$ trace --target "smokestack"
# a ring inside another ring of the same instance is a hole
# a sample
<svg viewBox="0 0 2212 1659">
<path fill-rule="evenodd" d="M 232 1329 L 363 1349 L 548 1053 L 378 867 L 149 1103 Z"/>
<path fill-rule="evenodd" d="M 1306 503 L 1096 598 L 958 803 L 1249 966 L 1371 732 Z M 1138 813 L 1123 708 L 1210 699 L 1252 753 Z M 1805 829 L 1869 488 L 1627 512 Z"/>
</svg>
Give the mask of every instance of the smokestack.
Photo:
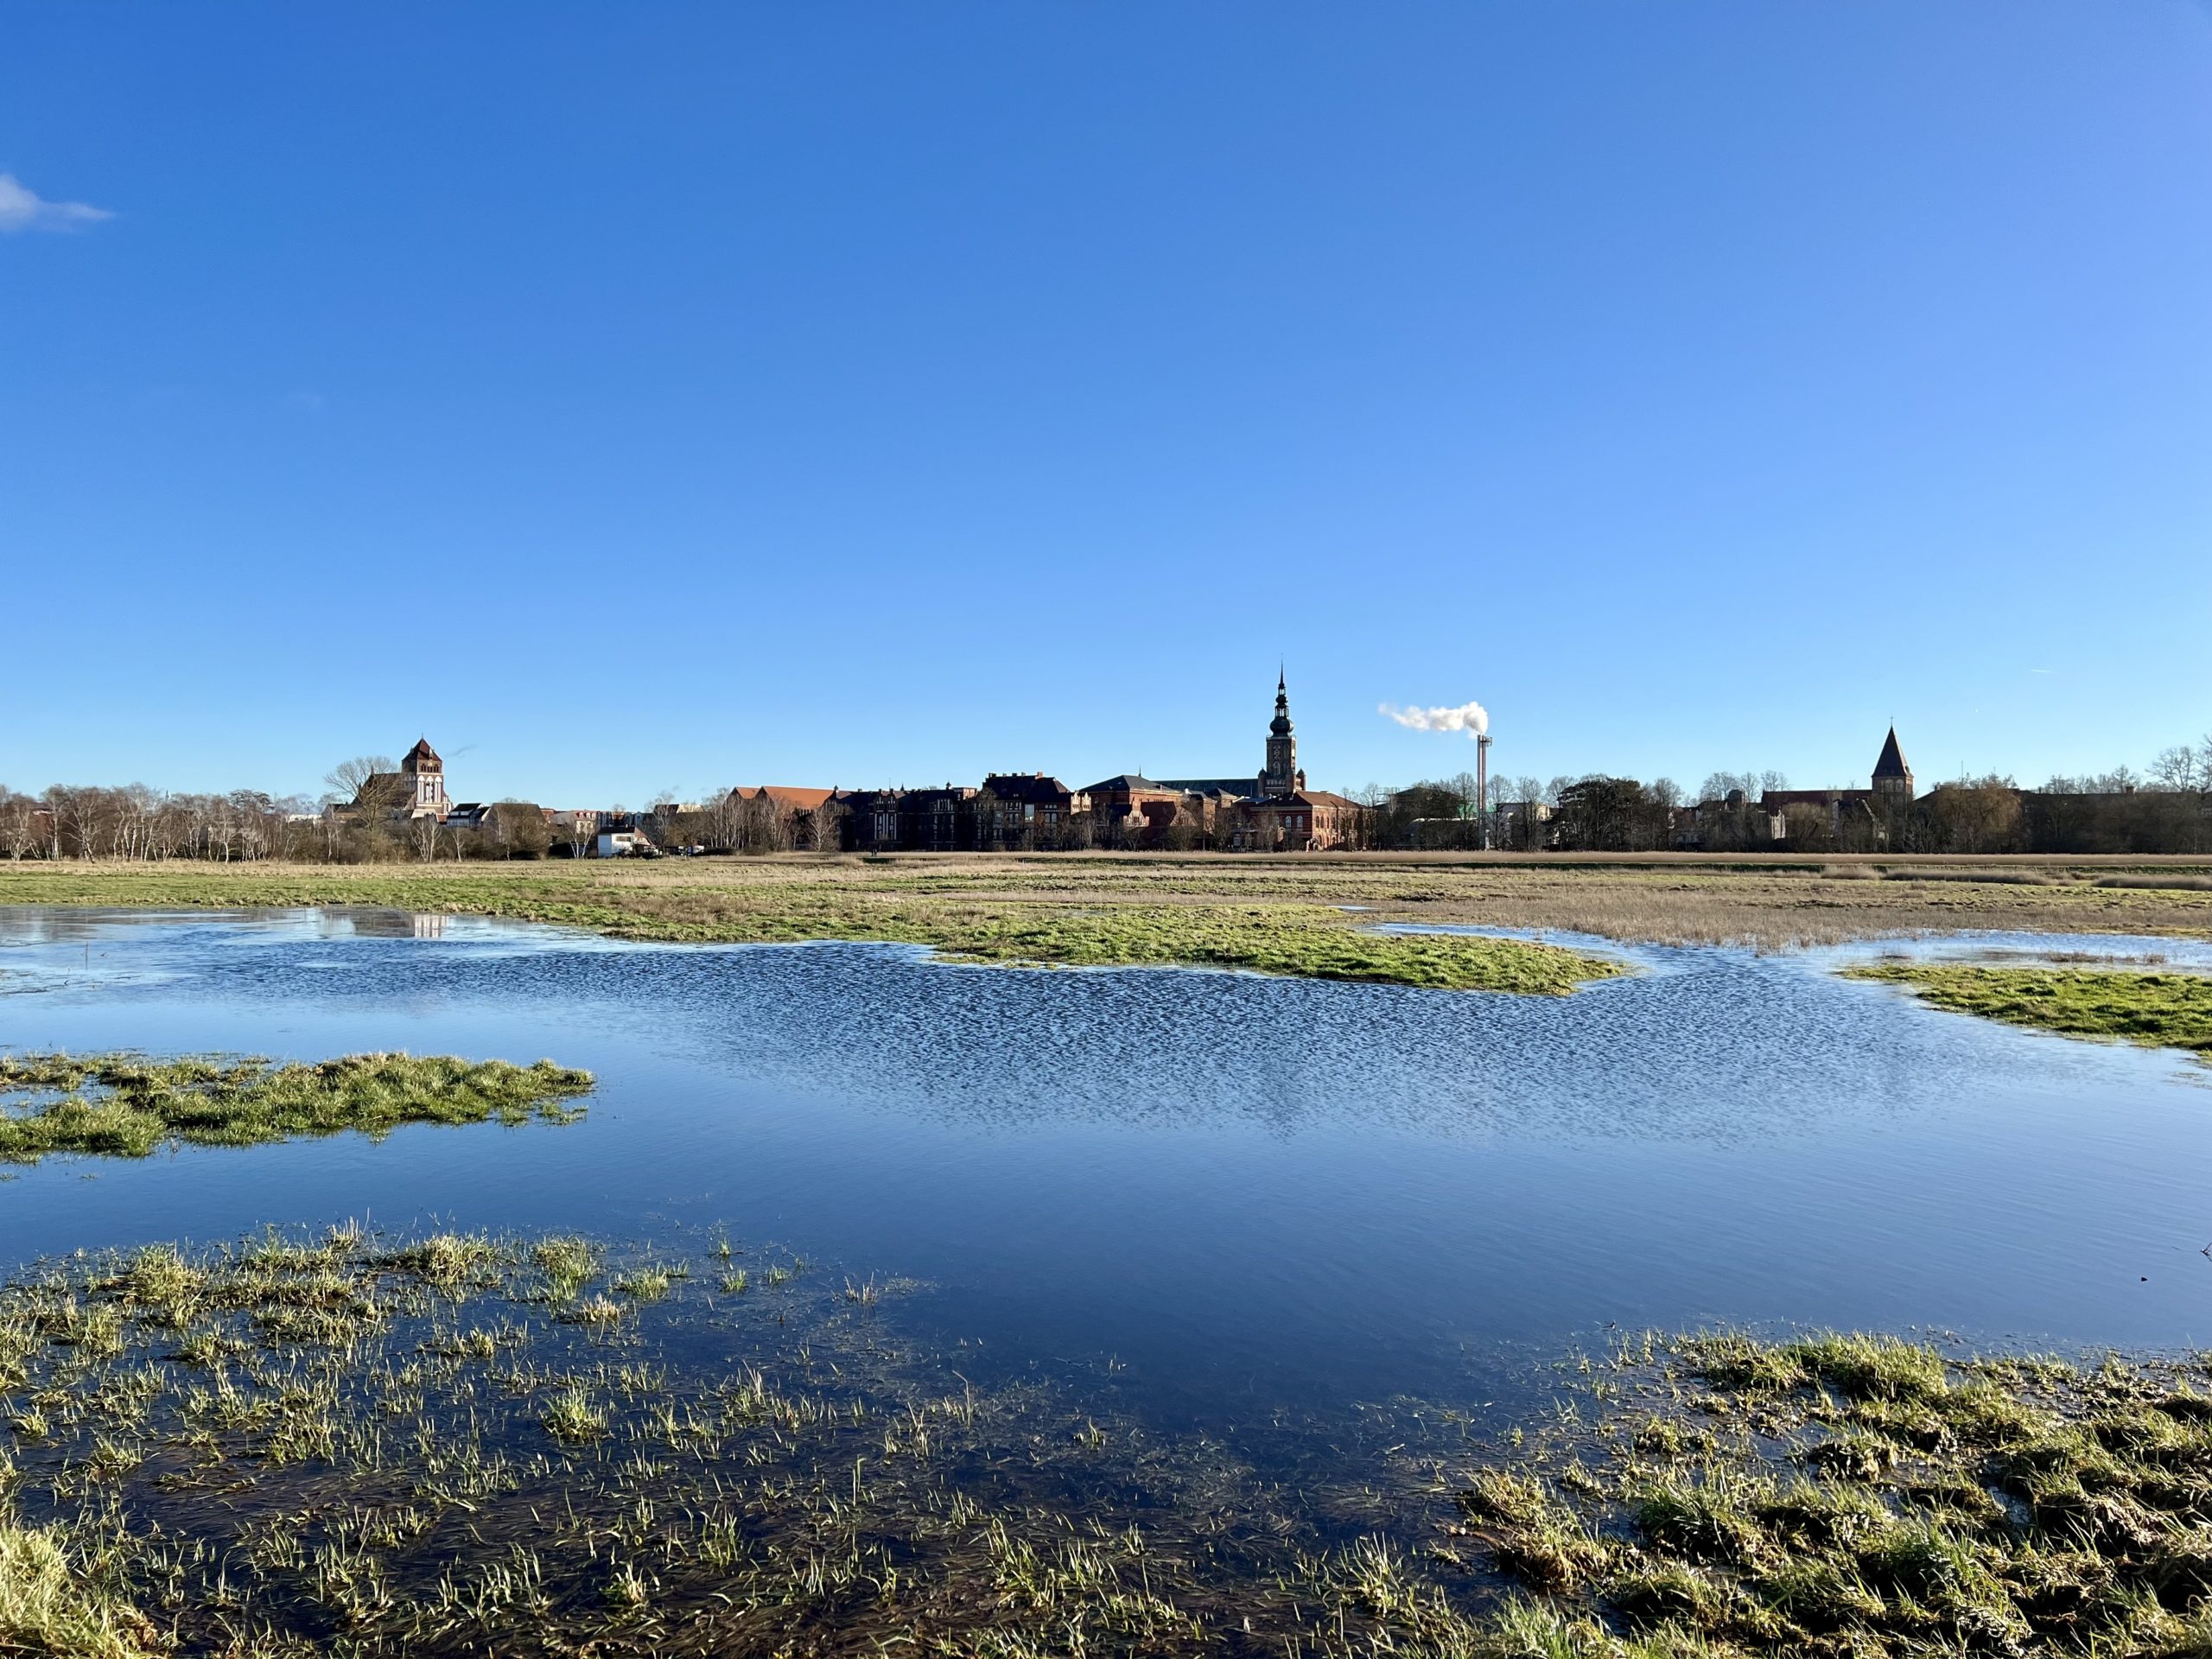
<svg viewBox="0 0 2212 1659">
<path fill-rule="evenodd" d="M 1490 810 L 1487 798 L 1487 755 L 1491 739 L 1484 728 L 1477 734 L 1478 752 L 1477 779 L 1478 784 L 1478 844 L 1481 850 L 1490 850 Z"/>
</svg>

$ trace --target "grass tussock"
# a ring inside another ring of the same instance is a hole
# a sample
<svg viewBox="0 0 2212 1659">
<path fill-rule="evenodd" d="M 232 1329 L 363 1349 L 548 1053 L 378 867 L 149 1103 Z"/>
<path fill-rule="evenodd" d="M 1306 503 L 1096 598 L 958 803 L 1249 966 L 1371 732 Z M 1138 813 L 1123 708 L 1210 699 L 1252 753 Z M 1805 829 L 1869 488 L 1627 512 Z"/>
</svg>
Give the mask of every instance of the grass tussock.
<svg viewBox="0 0 2212 1659">
<path fill-rule="evenodd" d="M 99 1584 L 97 1572 L 56 1529 L 0 1522 L 0 1653 L 58 1656 L 58 1659 L 145 1659 L 160 1649 L 156 1628 L 128 1601 L 119 1599 Z"/>
<path fill-rule="evenodd" d="M 1634 1652 L 1637 1638 L 1674 1644 L 1663 1649 L 1747 1656 L 2202 1655 L 2212 1633 L 2212 1408 L 2200 1364 L 2068 1363 L 1955 1357 L 1887 1336 L 1830 1334 L 1779 1344 L 1719 1332 L 1678 1341 L 1611 1383 L 1608 1399 L 1639 1395 L 1516 1468 L 1478 1472 L 1461 1491 L 1470 1532 L 1532 1599 L 1516 1616 L 1552 1634 L 1527 1651 L 1582 1658 Z M 1575 1541 L 1571 1570 L 1562 1570 L 1557 1540 Z"/>
<path fill-rule="evenodd" d="M 1884 963 L 1847 970 L 1848 977 L 1902 984 L 1936 1007 L 2071 1036 L 2103 1038 L 2212 1054 L 2212 975 L 2122 969 L 2005 967 L 1946 963 Z"/>
<path fill-rule="evenodd" d="M 493 1119 L 512 1126 L 530 1120 L 569 1121 L 579 1109 L 566 1103 L 593 1087 L 591 1074 L 541 1061 L 531 1065 L 395 1053 L 359 1054 L 315 1063 L 275 1065 L 263 1058 L 188 1058 L 159 1060 L 129 1053 L 0 1055 L 0 1160 L 28 1164 L 55 1152 L 138 1159 L 175 1144 L 242 1146 L 356 1130 L 376 1137 L 407 1123 L 472 1124 Z"/>
</svg>

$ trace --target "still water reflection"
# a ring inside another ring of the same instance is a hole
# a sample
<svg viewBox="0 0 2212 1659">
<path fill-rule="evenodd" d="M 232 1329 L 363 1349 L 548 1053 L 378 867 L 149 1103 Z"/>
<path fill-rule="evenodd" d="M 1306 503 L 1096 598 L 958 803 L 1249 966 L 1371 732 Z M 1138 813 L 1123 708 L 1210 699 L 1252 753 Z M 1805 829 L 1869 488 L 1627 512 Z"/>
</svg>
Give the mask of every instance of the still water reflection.
<svg viewBox="0 0 2212 1659">
<path fill-rule="evenodd" d="M 1465 1389 L 1498 1354 L 1552 1349 L 1606 1327 L 1727 1320 L 1947 1329 L 1979 1342 L 2172 1347 L 2212 1341 L 2212 1071 L 2172 1055 L 2066 1041 L 1929 1011 L 1889 988 L 1835 979 L 1839 951 L 1768 957 L 1714 950 L 1636 952 L 1642 973 L 1560 1000 L 1451 994 L 1184 971 L 1034 971 L 944 966 L 900 946 L 638 947 L 519 925 L 300 912 L 193 917 L 0 910 L 0 1046 L 246 1051 L 293 1058 L 387 1046 L 588 1065 L 603 1081 L 586 1122 L 567 1128 L 405 1129 L 378 1146 L 356 1137 L 254 1150 L 192 1150 L 138 1164 L 52 1160 L 0 1184 L 0 1259 L 168 1236 L 223 1239 L 267 1221 L 586 1229 L 630 1237 L 695 1228 L 777 1242 L 852 1274 L 917 1275 L 937 1287 L 903 1314 L 1000 1366 L 1113 1358 L 1152 1409 L 1209 1421 L 1316 1401 Z M 2204 959 L 2206 948 L 2098 940 L 2067 947 Z M 1929 949 L 2049 948 L 2052 941 L 1987 940 Z"/>
</svg>

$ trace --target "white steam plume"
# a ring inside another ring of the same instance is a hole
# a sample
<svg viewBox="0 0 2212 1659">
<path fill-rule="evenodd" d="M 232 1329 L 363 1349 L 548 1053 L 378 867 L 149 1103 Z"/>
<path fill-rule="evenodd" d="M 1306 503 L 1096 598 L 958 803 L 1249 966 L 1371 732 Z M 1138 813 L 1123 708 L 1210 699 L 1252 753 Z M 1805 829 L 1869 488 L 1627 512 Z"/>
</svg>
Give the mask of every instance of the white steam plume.
<svg viewBox="0 0 2212 1659">
<path fill-rule="evenodd" d="M 1489 721 L 1487 712 L 1478 702 L 1471 702 L 1458 707 L 1401 708 L 1387 703 L 1378 704 L 1378 712 L 1402 726 L 1415 730 L 1442 733 L 1464 732 L 1472 739 L 1487 734 Z"/>
</svg>

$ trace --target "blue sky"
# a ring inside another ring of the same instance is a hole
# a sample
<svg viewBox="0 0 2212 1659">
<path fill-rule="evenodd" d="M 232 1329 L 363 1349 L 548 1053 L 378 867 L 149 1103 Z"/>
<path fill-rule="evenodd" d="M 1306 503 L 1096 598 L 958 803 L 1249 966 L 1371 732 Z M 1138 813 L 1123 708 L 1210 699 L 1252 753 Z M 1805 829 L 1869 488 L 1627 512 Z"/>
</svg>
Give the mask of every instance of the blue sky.
<svg viewBox="0 0 2212 1659">
<path fill-rule="evenodd" d="M 1892 717 L 1921 777 L 2135 766 L 2212 726 L 2212 9 L 2184 0 L 1904 0 L 1868 4 L 1020 4 L 13 8 L 1 61 L 0 590 L 10 647 L 0 779 L 311 789 L 336 760 L 432 737 L 461 795 L 600 803 L 745 780 L 861 786 L 1043 767 L 1068 779 L 1256 771 L 1280 658 L 1313 783 L 1335 788 L 1461 770 L 1471 745 L 1394 726 L 1377 704 L 1484 702 L 1505 772 L 1783 771 L 1800 786 L 1862 780 Z"/>
</svg>

